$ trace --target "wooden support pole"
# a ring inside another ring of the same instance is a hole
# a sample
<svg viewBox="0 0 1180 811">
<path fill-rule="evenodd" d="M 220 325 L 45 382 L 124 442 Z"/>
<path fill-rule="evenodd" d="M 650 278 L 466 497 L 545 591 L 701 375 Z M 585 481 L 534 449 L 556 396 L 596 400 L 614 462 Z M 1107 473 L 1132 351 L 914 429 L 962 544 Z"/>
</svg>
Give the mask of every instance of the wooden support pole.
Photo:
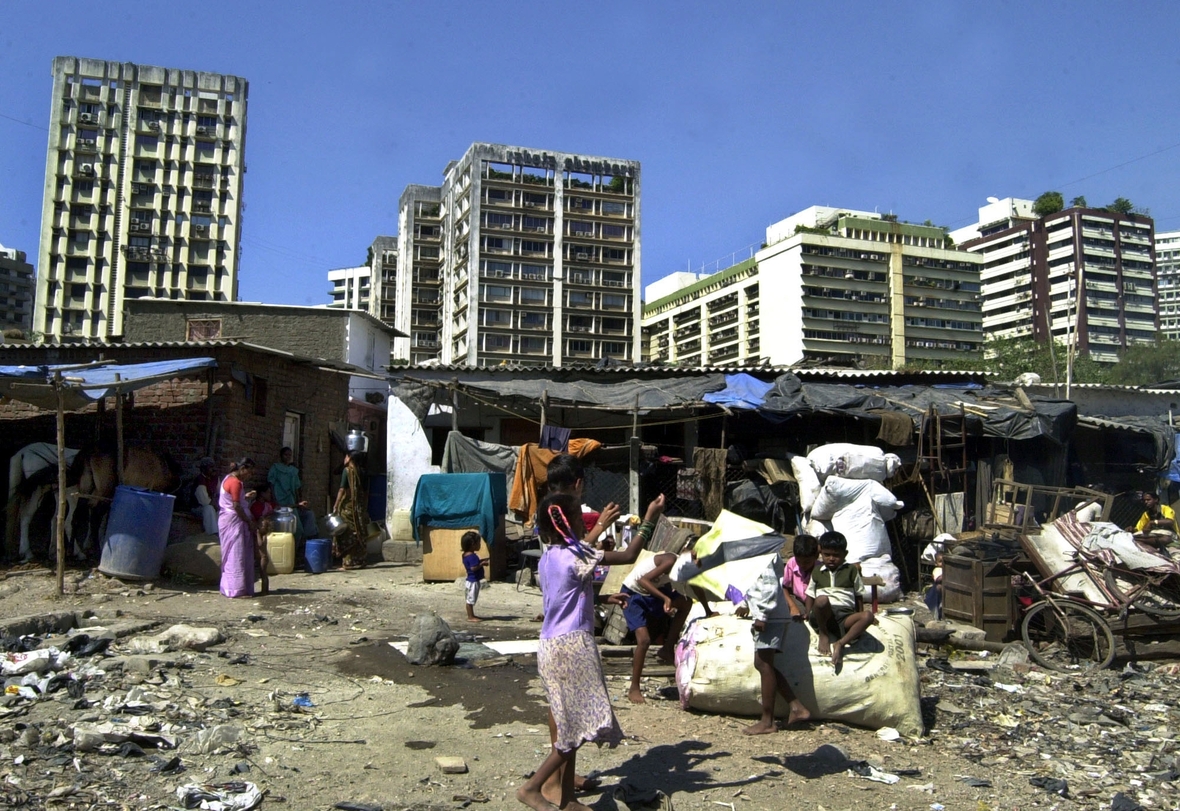
<svg viewBox="0 0 1180 811">
<path fill-rule="evenodd" d="M 123 479 L 125 454 L 124 441 L 123 406 L 123 393 L 120 386 L 121 378 L 120 374 L 116 373 L 115 377 L 116 385 L 116 426 L 117 448 L 117 469 L 118 481 L 121 483 Z"/>
<path fill-rule="evenodd" d="M 57 413 L 56 418 L 56 435 L 58 470 L 56 541 L 56 578 L 58 595 L 62 595 L 64 591 L 65 538 L 66 499 L 65 425 L 64 420 L 64 397 L 61 371 L 54 372 L 54 386 L 56 394 Z"/>
<path fill-rule="evenodd" d="M 459 395 L 457 385 L 459 380 L 454 377 L 452 388 L 452 410 L 451 431 L 459 432 Z"/>
<path fill-rule="evenodd" d="M 547 411 L 548 401 L 547 388 L 543 389 L 543 390 L 540 402 L 540 419 L 539 436 L 543 436 L 547 422 Z"/>
<path fill-rule="evenodd" d="M 215 371 L 211 367 L 207 372 L 206 391 L 206 415 L 205 438 L 205 449 L 204 456 L 213 457 L 213 419 L 214 415 L 213 402 L 214 381 Z"/>
<path fill-rule="evenodd" d="M 629 470 L 629 512 L 633 514 L 640 514 L 640 493 L 639 470 L 642 453 L 642 446 L 638 430 L 639 406 L 639 395 L 637 394 L 635 400 L 635 407 L 633 411 L 632 434 L 630 439 Z"/>
</svg>

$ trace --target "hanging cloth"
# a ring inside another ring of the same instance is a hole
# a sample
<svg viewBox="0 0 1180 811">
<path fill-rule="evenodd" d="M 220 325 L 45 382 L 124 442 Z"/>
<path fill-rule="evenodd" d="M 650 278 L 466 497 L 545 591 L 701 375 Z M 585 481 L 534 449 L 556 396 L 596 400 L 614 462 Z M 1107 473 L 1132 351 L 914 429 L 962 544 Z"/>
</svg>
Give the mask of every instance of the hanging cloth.
<svg viewBox="0 0 1180 811">
<path fill-rule="evenodd" d="M 547 424 L 541 428 L 540 436 L 539 447 L 546 450 L 550 450 L 559 453 L 567 453 L 571 433 L 571 429 L 549 424 Z"/>
</svg>

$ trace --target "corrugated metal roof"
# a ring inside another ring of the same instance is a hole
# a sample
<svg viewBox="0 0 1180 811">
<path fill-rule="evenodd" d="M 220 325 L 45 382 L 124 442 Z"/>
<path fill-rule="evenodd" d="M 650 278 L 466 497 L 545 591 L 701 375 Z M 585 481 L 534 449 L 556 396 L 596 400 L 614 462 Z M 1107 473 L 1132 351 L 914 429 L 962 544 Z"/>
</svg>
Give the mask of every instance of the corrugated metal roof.
<svg viewBox="0 0 1180 811">
<path fill-rule="evenodd" d="M 792 372 L 802 379 L 824 378 L 865 379 L 902 377 L 917 378 L 935 377 L 944 378 L 991 378 L 993 373 L 974 371 L 936 370 L 922 371 L 862 370 L 835 368 L 804 368 L 776 365 L 717 365 L 692 367 L 653 365 L 601 367 L 589 364 L 575 364 L 559 366 L 540 364 L 533 365 L 505 364 L 486 366 L 475 366 L 464 364 L 426 364 L 390 367 L 393 374 L 405 371 L 436 371 L 466 373 L 564 373 L 573 372 L 595 374 L 641 374 L 664 375 L 728 374 L 777 375 Z"/>
<path fill-rule="evenodd" d="M 347 373 L 351 375 L 376 379 L 386 379 L 383 375 L 375 374 L 365 369 L 341 362 L 299 355 L 286 351 L 238 340 L 215 339 L 195 341 L 166 341 L 121 343 L 86 340 L 57 343 L 22 343 L 0 344 L 0 351 L 9 350 L 55 351 L 79 349 L 91 349 L 109 351 L 144 349 L 197 349 L 220 348 L 242 348 L 317 366 L 327 371 Z"/>
</svg>

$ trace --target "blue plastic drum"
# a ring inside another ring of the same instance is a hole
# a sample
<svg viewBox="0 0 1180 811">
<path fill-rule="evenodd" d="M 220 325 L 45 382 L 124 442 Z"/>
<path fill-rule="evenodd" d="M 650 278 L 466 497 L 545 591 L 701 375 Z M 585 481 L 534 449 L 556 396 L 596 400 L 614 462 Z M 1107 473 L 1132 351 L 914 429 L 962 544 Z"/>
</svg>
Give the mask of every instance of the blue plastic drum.
<svg viewBox="0 0 1180 811">
<path fill-rule="evenodd" d="M 99 569 L 103 574 L 121 579 L 148 580 L 159 577 L 166 549 L 175 499 L 172 495 L 120 485 L 116 488 L 107 523 L 107 533 L 102 548 Z"/>
<path fill-rule="evenodd" d="M 328 569 L 331 561 L 331 539 L 307 539 L 305 547 L 305 556 L 310 573 L 322 573 Z"/>
</svg>

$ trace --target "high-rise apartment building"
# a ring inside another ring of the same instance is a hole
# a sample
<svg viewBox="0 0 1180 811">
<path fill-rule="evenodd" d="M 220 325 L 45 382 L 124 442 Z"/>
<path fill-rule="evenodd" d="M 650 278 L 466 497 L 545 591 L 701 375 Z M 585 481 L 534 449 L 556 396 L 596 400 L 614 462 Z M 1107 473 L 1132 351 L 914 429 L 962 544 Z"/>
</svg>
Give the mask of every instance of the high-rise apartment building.
<svg viewBox="0 0 1180 811">
<path fill-rule="evenodd" d="M 328 279 L 332 286 L 329 294 L 333 300 L 327 306 L 331 308 L 359 310 L 369 312 L 372 288 L 370 264 L 361 266 L 335 269 L 328 271 Z"/>
<path fill-rule="evenodd" d="M 1157 274 L 1160 329 L 1162 335 L 1173 340 L 1180 340 L 1180 231 L 1156 232 L 1155 239 L 1155 257 Z"/>
<path fill-rule="evenodd" d="M 395 356 L 417 363 L 437 358 L 446 363 L 497 365 L 503 362 L 567 364 L 612 358 L 626 363 L 640 360 L 640 164 L 636 161 L 478 143 L 445 169 L 442 186 L 407 186 L 399 204 L 399 263 L 396 326 L 412 337 L 395 341 Z"/>
<path fill-rule="evenodd" d="M 781 366 L 806 361 L 897 369 L 915 360 L 951 363 L 982 348 L 979 290 L 979 258 L 954 249 L 942 228 L 898 222 L 875 213 L 814 206 L 768 227 L 765 247 L 752 258 L 699 280 L 674 274 L 688 285 L 670 291 L 658 281 L 647 289 L 661 296 L 644 307 L 643 326 L 650 360 L 692 366 L 767 362 Z"/>
<path fill-rule="evenodd" d="M 236 76 L 71 57 L 57 57 L 53 63 L 53 86 L 34 328 L 52 340 L 68 336 L 105 339 L 122 335 L 124 300 L 148 296 L 176 299 L 233 301 L 237 298 L 248 83 Z"/>
<path fill-rule="evenodd" d="M 369 313 L 389 325 L 394 326 L 396 318 L 396 294 L 398 259 L 398 236 L 378 236 L 369 248 L 368 261 L 370 272 L 370 294 Z"/>
<path fill-rule="evenodd" d="M 7 248 L 0 244 L 0 328 L 17 328 L 25 331 L 31 327 L 35 279 L 33 266 L 27 262 L 25 252 Z"/>
<path fill-rule="evenodd" d="M 984 334 L 989 338 L 1031 337 L 1044 342 L 1050 334 L 1056 342 L 1069 345 L 1075 340 L 1079 351 L 1100 362 L 1118 362 L 1120 350 L 1133 343 L 1153 343 L 1159 325 L 1154 266 L 1154 224 L 1147 216 L 1076 207 L 1041 217 L 1034 214 L 1032 201 L 1011 198 L 990 202 L 979 210 L 979 222 L 951 235 L 963 240 L 960 247 L 982 258 L 981 274 Z"/>
</svg>

